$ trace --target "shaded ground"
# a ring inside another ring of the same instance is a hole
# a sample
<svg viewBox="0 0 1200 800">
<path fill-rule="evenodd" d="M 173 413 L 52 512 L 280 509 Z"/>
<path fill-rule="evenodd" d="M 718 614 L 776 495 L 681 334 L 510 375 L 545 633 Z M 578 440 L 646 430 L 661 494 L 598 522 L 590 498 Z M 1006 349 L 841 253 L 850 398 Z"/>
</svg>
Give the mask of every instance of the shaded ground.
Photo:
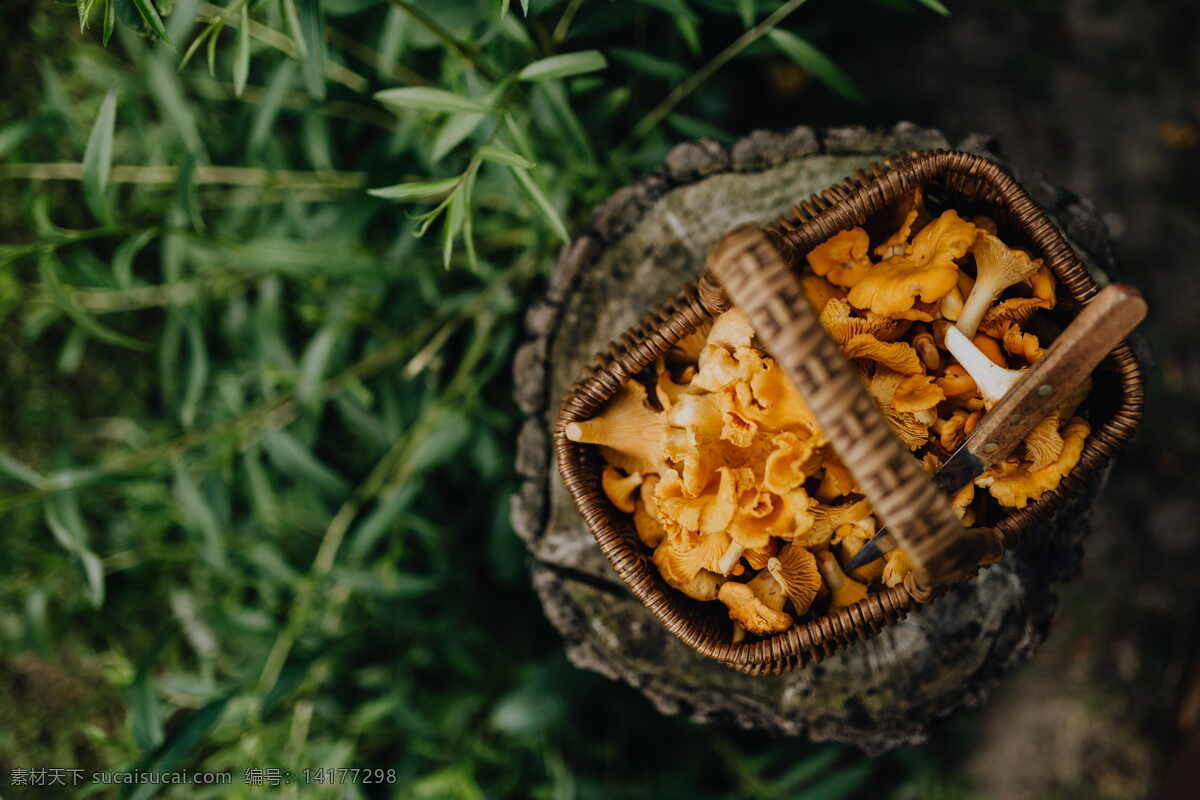
<svg viewBox="0 0 1200 800">
<path fill-rule="evenodd" d="M 1200 268 L 1200 208 L 1195 191 L 1200 165 L 1200 5 L 1182 0 L 1151 4 L 1078 0 L 1058 4 L 1027 2 L 955 3 L 949 26 L 921 27 L 857 53 L 858 64 L 872 63 L 875 73 L 861 79 L 888 97 L 871 112 L 939 127 L 952 139 L 973 129 L 993 133 L 1016 168 L 1041 170 L 1054 182 L 1091 197 L 1116 237 L 1123 277 L 1142 287 L 1152 309 L 1143 331 L 1152 343 L 1157 368 L 1151 373 L 1147 416 L 1137 438 L 1119 463 L 1097 512 L 1081 579 L 1062 590 L 1062 607 L 1050 639 L 1021 677 L 1010 682 L 981 716 L 982 735 L 969 769 L 989 798 L 1046 796 L 1138 798 L 1182 739 L 1176 726 L 1178 704 L 1197 643 L 1196 614 L 1200 590 L 1200 493 L 1195 490 L 1200 442 L 1200 358 L 1194 343 L 1200 334 Z"/>
</svg>

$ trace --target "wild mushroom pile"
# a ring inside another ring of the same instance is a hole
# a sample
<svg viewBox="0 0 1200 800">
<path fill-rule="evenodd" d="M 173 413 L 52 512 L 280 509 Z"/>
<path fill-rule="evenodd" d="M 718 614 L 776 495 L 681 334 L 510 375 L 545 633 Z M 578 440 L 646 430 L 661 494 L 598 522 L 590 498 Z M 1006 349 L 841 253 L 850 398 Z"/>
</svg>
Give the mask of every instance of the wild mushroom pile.
<svg viewBox="0 0 1200 800">
<path fill-rule="evenodd" d="M 606 462 L 601 485 L 615 508 L 628 515 L 666 583 L 696 600 L 723 602 L 735 624 L 735 637 L 780 633 L 796 622 L 859 602 L 871 591 L 900 584 L 911 567 L 901 549 L 846 575 L 843 565 L 875 534 L 879 522 L 788 378 L 758 344 L 747 317 L 735 307 L 678 344 L 649 371 L 628 381 L 597 417 L 565 426 L 567 438 L 599 446 Z M 900 206 L 893 233 L 873 248 L 863 227 L 839 232 L 808 253 L 803 285 L 824 326 L 854 364 L 897 436 L 932 474 L 964 440 L 1019 373 L 1042 355 L 1042 340 L 1030 329 L 1037 312 L 1055 307 L 1055 278 L 1039 259 L 1000 241 L 994 221 L 982 216 L 965 221 L 952 209 L 932 219 L 918 190 Z M 1042 422 L 1008 460 L 958 490 L 951 503 L 967 527 L 999 516 L 999 506 L 1020 508 L 1054 488 L 1077 463 L 1090 426 L 1074 414 L 1089 388 L 1085 386 Z"/>
</svg>

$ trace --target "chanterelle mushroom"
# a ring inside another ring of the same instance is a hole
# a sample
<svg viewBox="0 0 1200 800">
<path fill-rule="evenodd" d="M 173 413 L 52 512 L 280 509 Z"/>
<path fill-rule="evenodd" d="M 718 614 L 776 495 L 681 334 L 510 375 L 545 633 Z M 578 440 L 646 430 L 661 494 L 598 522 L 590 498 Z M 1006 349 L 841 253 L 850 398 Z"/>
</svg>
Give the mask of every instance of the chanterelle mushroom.
<svg viewBox="0 0 1200 800">
<path fill-rule="evenodd" d="M 818 555 L 820 571 L 832 591 L 831 607 L 835 608 L 846 607 L 865 599 L 867 594 L 866 586 L 846 576 L 842 570 L 835 556 L 830 551 L 823 551 Z"/>
<path fill-rule="evenodd" d="M 790 544 L 783 547 L 778 556 L 770 559 L 767 563 L 767 570 L 791 601 L 796 615 L 801 616 L 809 610 L 821 587 L 821 577 L 816 560 L 810 551 L 796 544 Z"/>
<path fill-rule="evenodd" d="M 855 228 L 850 230 L 842 231 L 829 238 L 808 253 L 807 262 L 816 275 L 826 277 L 831 283 L 845 287 L 852 287 L 863 279 L 872 266 L 868 255 L 869 241 L 867 233 L 861 228 Z"/>
<path fill-rule="evenodd" d="M 617 394 L 606 406 L 601 414 L 589 420 L 569 423 L 563 428 L 566 438 L 575 442 L 598 444 L 606 448 L 603 452 L 607 463 L 620 467 L 630 473 L 659 473 L 665 466 L 665 442 L 667 430 L 667 416 L 650 408 L 646 401 L 646 389 L 634 380 L 625 383 Z"/>
<path fill-rule="evenodd" d="M 955 325 L 968 337 L 973 337 L 993 301 L 1008 287 L 1031 278 L 1041 264 L 1033 260 L 1023 251 L 1009 248 L 994 235 L 986 231 L 980 231 L 972 248 L 977 266 L 975 283 Z"/>
<path fill-rule="evenodd" d="M 958 270 L 955 260 L 965 255 L 975 238 L 976 228 L 972 223 L 964 221 L 952 210 L 948 210 L 923 229 L 903 253 L 880 263 L 850 290 L 848 300 L 854 306 L 887 316 L 909 311 L 919 299 L 927 303 L 938 302 L 954 288 L 957 282 Z"/>
<path fill-rule="evenodd" d="M 793 618 L 786 613 L 769 607 L 759 599 L 748 585 L 729 581 L 721 585 L 717 598 L 728 607 L 730 618 L 750 632 L 763 635 L 781 632 L 792 626 Z"/>
<path fill-rule="evenodd" d="M 608 498 L 616 508 L 625 513 L 633 513 L 635 509 L 633 494 L 643 482 L 643 476 L 638 472 L 624 477 L 615 467 L 607 466 L 602 473 L 602 488 Z"/>
</svg>

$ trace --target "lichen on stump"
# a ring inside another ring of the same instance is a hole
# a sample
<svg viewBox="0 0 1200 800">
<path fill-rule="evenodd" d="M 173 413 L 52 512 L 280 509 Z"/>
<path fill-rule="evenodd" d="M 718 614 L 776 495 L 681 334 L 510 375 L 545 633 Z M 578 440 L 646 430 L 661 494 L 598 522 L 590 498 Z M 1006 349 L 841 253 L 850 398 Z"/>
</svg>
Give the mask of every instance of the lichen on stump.
<svg viewBox="0 0 1200 800">
<path fill-rule="evenodd" d="M 533 584 L 548 617 L 563 636 L 572 662 L 638 688 L 662 713 L 683 714 L 698 722 L 729 723 L 773 733 L 852 743 L 873 754 L 924 740 L 933 722 L 963 707 L 980 704 L 1005 673 L 1028 658 L 1045 637 L 1055 606 L 1052 582 L 1069 577 L 1077 567 L 1092 495 L 1073 499 L 1030 541 L 978 576 L 874 637 L 808 668 L 772 677 L 748 677 L 696 654 L 661 627 L 611 570 L 559 479 L 551 454 L 550 426 L 563 395 L 598 351 L 702 271 L 706 253 L 722 234 L 739 223 L 771 221 L 788 211 L 793 204 L 836 183 L 861 168 L 899 151 L 950 146 L 941 133 L 901 123 L 889 132 L 855 127 L 818 131 L 804 126 L 782 133 L 757 131 L 727 149 L 708 139 L 679 145 L 657 173 L 614 194 L 594 212 L 591 225 L 561 252 L 545 297 L 526 312 L 526 339 L 513 360 L 516 400 L 527 417 L 518 437 L 517 469 L 522 481 L 512 506 L 512 520 L 530 555 Z M 1112 272 L 1111 247 L 1091 204 L 1034 176 L 1017 176 L 1095 271 Z M 984 153 L 989 139 L 974 134 L 956 147 Z"/>
</svg>

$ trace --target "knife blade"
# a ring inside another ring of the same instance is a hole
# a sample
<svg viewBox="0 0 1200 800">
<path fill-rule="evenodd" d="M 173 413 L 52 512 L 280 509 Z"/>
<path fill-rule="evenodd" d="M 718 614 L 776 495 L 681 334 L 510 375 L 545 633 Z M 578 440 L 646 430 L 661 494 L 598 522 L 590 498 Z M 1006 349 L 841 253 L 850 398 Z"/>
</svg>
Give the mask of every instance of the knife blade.
<svg viewBox="0 0 1200 800">
<path fill-rule="evenodd" d="M 945 494 L 953 494 L 986 470 L 1004 460 L 1038 423 L 1052 412 L 1144 318 L 1147 310 L 1145 302 L 1136 288 L 1123 284 L 1111 284 L 1094 297 L 1032 366 L 1020 372 L 1004 370 L 1015 374 L 1012 386 L 985 415 L 970 436 L 931 478 Z M 885 528 L 880 530 L 847 564 L 847 572 L 872 562 L 897 545 Z M 947 345 L 965 357 L 968 347 L 977 350 L 956 328 L 947 333 Z"/>
</svg>

